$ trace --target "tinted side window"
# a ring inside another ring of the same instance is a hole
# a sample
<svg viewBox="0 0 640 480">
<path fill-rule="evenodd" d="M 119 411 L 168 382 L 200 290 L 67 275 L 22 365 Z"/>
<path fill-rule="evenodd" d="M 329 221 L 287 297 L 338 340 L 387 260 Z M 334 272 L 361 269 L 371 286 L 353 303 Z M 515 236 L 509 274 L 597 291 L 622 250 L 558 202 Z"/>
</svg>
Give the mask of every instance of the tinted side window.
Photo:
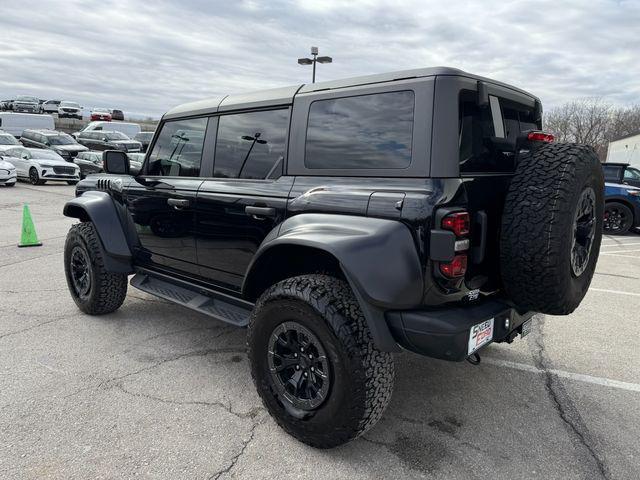
<svg viewBox="0 0 640 480">
<path fill-rule="evenodd" d="M 619 181 L 619 179 L 620 167 L 614 166 L 603 166 L 603 171 L 605 179 L 605 181 L 615 182 Z"/>
<path fill-rule="evenodd" d="M 305 167 L 312 169 L 372 169 L 377 168 L 398 169 L 407 168 L 411 162 L 411 154 L 414 111 L 414 91 L 401 91 L 314 101 L 310 106 L 305 151 Z"/>
<path fill-rule="evenodd" d="M 219 124 L 216 144 L 214 170 L 214 177 L 257 179 L 275 178 L 281 175 L 283 166 L 290 110 L 286 109 L 226 115 L 219 117 Z"/>
<path fill-rule="evenodd" d="M 149 157 L 147 171 L 148 175 L 175 176 L 184 176 L 195 177 L 199 175 L 204 140 L 208 118 L 198 118 L 166 122 L 163 126 L 159 136 Z"/>
</svg>

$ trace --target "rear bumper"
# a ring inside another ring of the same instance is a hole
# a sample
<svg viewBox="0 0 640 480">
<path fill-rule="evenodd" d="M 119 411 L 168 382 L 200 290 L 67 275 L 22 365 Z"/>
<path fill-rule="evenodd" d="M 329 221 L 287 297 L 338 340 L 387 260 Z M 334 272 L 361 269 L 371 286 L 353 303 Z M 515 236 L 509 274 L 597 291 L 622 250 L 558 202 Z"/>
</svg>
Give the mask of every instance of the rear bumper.
<svg viewBox="0 0 640 480">
<path fill-rule="evenodd" d="M 461 361 L 468 357 L 468 344 L 471 327 L 493 318 L 494 322 L 492 342 L 512 341 L 521 330 L 522 324 L 536 313 L 526 312 L 520 313 L 509 305 L 498 300 L 485 300 L 484 302 L 469 306 L 449 307 L 430 310 L 393 311 L 386 313 L 387 324 L 397 343 L 404 348 L 419 354 L 435 358 L 452 361 Z"/>
</svg>

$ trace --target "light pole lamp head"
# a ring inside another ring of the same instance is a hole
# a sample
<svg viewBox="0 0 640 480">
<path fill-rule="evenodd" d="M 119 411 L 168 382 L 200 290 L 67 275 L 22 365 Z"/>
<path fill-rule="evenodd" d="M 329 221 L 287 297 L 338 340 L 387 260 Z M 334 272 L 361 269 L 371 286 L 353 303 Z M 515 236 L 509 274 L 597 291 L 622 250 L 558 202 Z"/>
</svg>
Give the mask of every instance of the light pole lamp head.
<svg viewBox="0 0 640 480">
<path fill-rule="evenodd" d="M 316 58 L 317 62 L 323 64 L 328 63 L 332 63 L 332 57 L 328 56 L 321 56 Z"/>
<path fill-rule="evenodd" d="M 318 55 L 318 47 L 316 47 L 312 46 L 311 49 L 311 54 L 314 55 Z"/>
<path fill-rule="evenodd" d="M 309 65 L 313 63 L 313 62 L 311 59 L 307 58 L 299 58 L 298 60 L 298 64 L 303 65 Z"/>
</svg>

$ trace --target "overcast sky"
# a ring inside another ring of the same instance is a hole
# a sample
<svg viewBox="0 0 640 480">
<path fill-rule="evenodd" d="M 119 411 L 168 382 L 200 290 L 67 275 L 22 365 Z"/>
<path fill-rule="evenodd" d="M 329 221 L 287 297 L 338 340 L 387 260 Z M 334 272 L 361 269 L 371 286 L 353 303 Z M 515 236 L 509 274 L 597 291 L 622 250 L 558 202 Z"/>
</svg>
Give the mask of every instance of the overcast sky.
<svg viewBox="0 0 640 480">
<path fill-rule="evenodd" d="M 615 104 L 640 103 L 640 0 L 511 1 L 499 0 L 460 2 L 453 0 L 425 0 L 390 2 L 355 0 L 276 1 L 238 0 L 56 1 L 2 0 L 0 11 L 0 98 L 12 98 L 18 94 L 32 94 L 39 97 L 75 100 L 88 108 L 96 106 L 121 108 L 128 113 L 157 117 L 176 104 L 213 96 L 309 82 L 312 68 L 297 65 L 296 58 L 309 55 L 309 46 L 318 45 L 321 54 L 333 56 L 334 64 L 319 66 L 318 79 L 323 80 L 427 66 L 447 65 L 514 84 L 540 96 L 546 109 L 577 97 L 600 96 Z"/>
</svg>

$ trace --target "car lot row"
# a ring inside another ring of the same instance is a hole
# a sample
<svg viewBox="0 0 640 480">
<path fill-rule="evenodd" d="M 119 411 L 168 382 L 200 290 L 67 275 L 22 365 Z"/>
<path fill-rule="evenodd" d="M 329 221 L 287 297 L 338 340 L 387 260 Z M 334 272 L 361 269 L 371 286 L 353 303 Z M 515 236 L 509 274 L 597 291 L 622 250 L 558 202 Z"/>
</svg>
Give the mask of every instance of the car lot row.
<svg viewBox="0 0 640 480">
<path fill-rule="evenodd" d="M 77 138 L 59 131 L 44 129 L 28 129 L 23 131 L 19 140 L 12 135 L 0 130 L 0 185 L 13 186 L 19 178 L 24 179 L 35 185 L 40 185 L 48 181 L 64 181 L 73 185 L 89 174 L 103 172 L 102 151 L 112 149 L 124 150 L 129 157 L 131 172 L 135 174 L 140 170 L 146 148 L 153 132 L 139 132 L 135 135 L 144 137 L 145 143 L 133 140 L 121 132 L 113 130 L 92 130 L 77 132 Z"/>
<path fill-rule="evenodd" d="M 14 99 L 9 99 L 0 101 L 0 111 L 12 111 L 17 113 L 22 112 L 36 114 L 55 114 L 62 118 L 73 118 L 82 119 L 84 107 L 80 106 L 77 102 L 65 100 L 57 100 L 53 99 L 49 100 L 40 99 L 34 96 L 26 95 L 19 95 Z M 92 121 L 97 120 L 124 120 L 124 113 L 119 109 L 110 109 L 99 107 L 93 107 L 90 112 L 90 117 Z"/>
</svg>

